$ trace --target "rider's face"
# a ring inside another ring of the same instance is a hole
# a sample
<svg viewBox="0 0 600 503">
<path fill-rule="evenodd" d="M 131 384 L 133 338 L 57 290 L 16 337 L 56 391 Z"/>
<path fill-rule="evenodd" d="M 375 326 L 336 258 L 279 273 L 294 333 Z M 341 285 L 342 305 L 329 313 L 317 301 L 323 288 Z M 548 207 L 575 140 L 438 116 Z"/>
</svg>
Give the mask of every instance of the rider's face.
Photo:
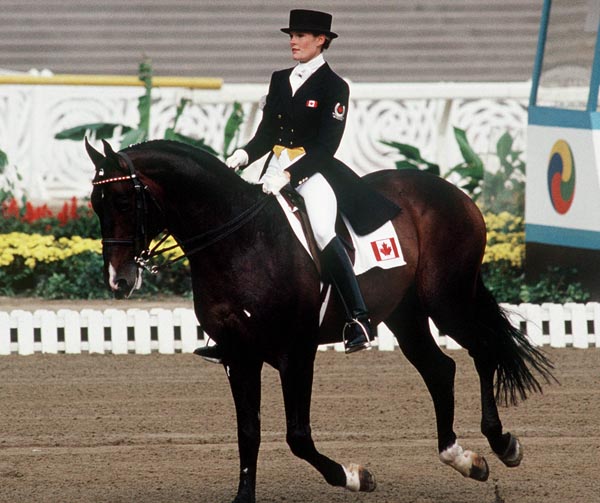
<svg viewBox="0 0 600 503">
<path fill-rule="evenodd" d="M 321 49 L 325 41 L 325 36 L 321 34 L 319 35 L 315 35 L 311 33 L 303 32 L 298 32 L 292 31 L 290 34 L 290 44 L 293 60 L 303 63 L 309 61 L 321 53 Z"/>
</svg>

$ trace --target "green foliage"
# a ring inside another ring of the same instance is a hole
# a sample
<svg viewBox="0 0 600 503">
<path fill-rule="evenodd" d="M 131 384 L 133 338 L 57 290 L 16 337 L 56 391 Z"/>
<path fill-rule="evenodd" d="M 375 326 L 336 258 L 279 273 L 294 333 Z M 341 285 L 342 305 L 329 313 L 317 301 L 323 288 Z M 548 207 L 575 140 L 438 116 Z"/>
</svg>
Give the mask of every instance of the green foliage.
<svg viewBox="0 0 600 503">
<path fill-rule="evenodd" d="M 476 153 L 470 144 L 464 130 L 454 127 L 453 132 L 463 159 L 460 163 L 450 168 L 444 177 L 458 176 L 458 184 L 474 201 L 478 201 L 484 210 L 498 213 L 502 211 L 510 211 L 522 215 L 524 210 L 524 185 L 525 163 L 522 157 L 523 152 L 514 150 L 513 145 L 513 139 L 508 132 L 504 133 L 497 143 L 496 148 L 496 155 L 500 164 L 500 168 L 497 172 L 493 173 L 486 169 L 481 157 Z M 402 157 L 396 164 L 397 169 L 419 169 L 439 174 L 439 165 L 423 159 L 418 148 L 402 143 L 391 141 L 380 142 L 395 149 Z"/>
<path fill-rule="evenodd" d="M 454 127 L 454 134 L 461 153 L 463 157 L 463 161 L 451 168 L 446 176 L 447 177 L 455 173 L 459 175 L 462 181 L 460 187 L 464 190 L 476 201 L 481 192 L 481 187 L 484 176 L 484 165 L 481 159 L 471 146 L 467 139 L 465 130 Z"/>
<path fill-rule="evenodd" d="M 93 123 L 80 125 L 61 131 L 55 135 L 55 139 L 81 141 L 88 136 L 92 136 L 97 140 L 101 139 L 110 140 L 119 132 L 121 136 L 120 149 L 149 140 L 149 132 L 153 86 L 152 81 L 153 71 L 150 59 L 145 59 L 139 64 L 138 79 L 144 83 L 145 93 L 139 97 L 137 106 L 139 117 L 138 125 L 134 127 L 117 123 Z M 219 156 L 218 152 L 206 143 L 204 139 L 193 138 L 176 131 L 177 124 L 190 99 L 182 98 L 177 106 L 172 126 L 166 129 L 164 139 L 182 142 L 204 150 L 215 156 Z M 235 148 L 244 116 L 242 107 L 240 103 L 234 102 L 232 111 L 226 123 L 224 134 L 224 145 L 222 157 L 226 158 Z"/>
<path fill-rule="evenodd" d="M 522 151 L 514 150 L 513 139 L 507 131 L 497 142 L 496 151 L 500 164 L 500 169 L 494 173 L 486 171 L 484 175 L 481 205 L 488 211 L 499 213 L 504 210 L 519 214 L 524 214 L 525 188 L 525 171 L 526 167 Z"/>
<path fill-rule="evenodd" d="M 150 114 L 152 98 L 151 99 L 152 87 L 152 68 L 150 60 L 144 59 L 140 64 L 138 70 L 138 79 L 144 83 L 145 93 L 138 98 L 138 105 L 139 121 L 137 127 L 114 123 L 93 123 L 80 125 L 61 131 L 55 135 L 55 139 L 62 140 L 72 140 L 81 141 L 87 136 L 93 135 L 97 139 L 111 139 L 118 130 L 122 136 L 120 144 L 121 149 L 133 144 L 142 142 L 148 139 L 149 135 Z"/>
<path fill-rule="evenodd" d="M 63 130 L 55 135 L 55 139 L 62 140 L 71 140 L 82 141 L 87 136 L 91 135 L 98 139 L 111 139 L 119 128 L 122 134 L 126 134 L 134 128 L 120 124 L 112 123 L 90 123 Z"/>
<path fill-rule="evenodd" d="M 2 150 L 0 148 L 0 174 L 1 176 L 4 172 L 4 168 L 8 165 L 8 157 L 6 153 Z"/>
<path fill-rule="evenodd" d="M 215 156 L 219 155 L 217 151 L 205 143 L 204 139 L 195 139 L 177 132 L 176 131 L 177 124 L 185 108 L 190 101 L 190 99 L 182 98 L 176 109 L 176 114 L 174 118 L 173 125 L 165 131 L 164 139 L 169 140 L 178 141 L 204 150 Z"/>
<path fill-rule="evenodd" d="M 445 176 L 447 177 L 453 174 L 458 174 L 462 181 L 460 187 L 464 190 L 476 201 L 480 193 L 480 188 L 484 175 L 484 166 L 483 162 L 479 156 L 473 149 L 469 143 L 464 130 L 454 127 L 454 134 L 464 161 L 451 168 Z M 418 148 L 407 144 L 393 141 L 381 141 L 382 144 L 389 146 L 395 149 L 402 157 L 396 164 L 396 169 L 419 169 L 440 175 L 440 166 L 423 158 Z"/>
<path fill-rule="evenodd" d="M 78 299 L 109 298 L 110 294 L 103 282 L 102 270 L 103 260 L 101 255 L 93 252 L 84 252 L 57 263 L 47 264 L 39 264 L 35 270 L 30 287 L 31 293 L 35 296 L 51 299 Z"/>
<path fill-rule="evenodd" d="M 574 280 L 576 272 L 571 269 L 563 269 L 556 267 L 549 267 L 536 283 L 527 283 L 523 269 L 512 267 L 507 261 L 498 261 L 484 264 L 482 268 L 483 279 L 487 287 L 499 302 L 515 304 L 526 303 L 540 304 L 545 302 L 560 303 L 572 302 L 585 303 L 590 299 L 590 294 L 584 289 L 580 283 Z"/>
<path fill-rule="evenodd" d="M 233 151 L 236 147 L 235 146 L 239 137 L 240 129 L 244 119 L 243 109 L 240 103 L 234 101 L 233 110 L 226 123 L 224 131 L 224 141 L 223 152 L 222 154 L 224 159 L 230 156 Z M 233 143 L 233 149 L 229 150 Z"/>
<path fill-rule="evenodd" d="M 407 144 L 393 141 L 381 141 L 382 144 L 389 146 L 397 150 L 404 158 L 399 160 L 395 164 L 397 169 L 420 169 L 438 175 L 440 174 L 440 170 L 439 165 L 429 162 L 423 158 L 418 148 Z"/>
<path fill-rule="evenodd" d="M 6 168 L 8 167 L 9 163 L 8 155 L 4 151 L 0 149 L 0 206 L 2 206 L 5 201 L 12 198 L 14 193 L 16 181 L 21 182 L 22 178 L 21 174 L 16 171 L 8 172 Z"/>
<path fill-rule="evenodd" d="M 537 282 L 533 284 L 525 284 L 522 289 L 520 296 L 523 302 L 538 303 L 544 302 L 563 303 L 571 302 L 584 303 L 590 299 L 589 293 L 585 291 L 581 284 L 574 279 L 578 272 L 574 269 L 568 269 L 556 267 L 548 267 L 544 276 Z"/>
<path fill-rule="evenodd" d="M 17 260 L 7 267 L 0 267 L 0 295 L 7 296 L 32 296 L 53 299 L 103 299 L 110 298 L 111 294 L 103 281 L 103 259 L 101 254 L 87 251 L 61 261 L 46 263 L 40 262 L 33 268 L 28 267 L 22 259 Z M 145 274 L 141 290 L 134 292 L 135 297 L 149 298 L 158 295 L 173 295 L 191 297 L 191 282 L 188 268 L 182 262 L 178 262 L 156 275 Z"/>
</svg>

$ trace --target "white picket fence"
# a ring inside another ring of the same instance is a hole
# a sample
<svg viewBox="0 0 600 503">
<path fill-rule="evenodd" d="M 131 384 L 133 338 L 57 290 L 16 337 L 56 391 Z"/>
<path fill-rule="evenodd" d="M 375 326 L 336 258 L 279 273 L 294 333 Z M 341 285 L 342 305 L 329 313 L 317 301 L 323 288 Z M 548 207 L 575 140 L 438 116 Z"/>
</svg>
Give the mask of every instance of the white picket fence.
<svg viewBox="0 0 600 503">
<path fill-rule="evenodd" d="M 154 308 L 149 310 L 139 309 L 120 310 L 116 309 L 97 310 L 91 309 L 76 310 L 62 309 L 57 311 L 45 310 L 28 311 L 24 310 L 0 311 L 0 355 L 46 353 L 54 354 L 59 353 L 76 354 L 80 353 L 145 354 L 156 352 L 163 354 L 171 354 L 179 352 L 189 353 L 199 346 L 206 344 L 208 339 L 197 322 L 193 310 L 185 308 L 169 309 Z M 541 304 L 502 305 L 511 312 L 511 322 L 526 332 L 533 343 L 538 346 L 589 348 L 600 348 L 600 303 L 582 304 Z M 383 325 L 379 325 L 376 346 L 381 351 L 391 351 L 398 347 L 392 333 Z M 450 338 L 440 334 L 434 324 L 430 323 L 434 335 L 438 344 L 448 349 L 460 349 L 459 345 Z M 319 348 L 323 350 L 333 349 L 341 352 L 344 346 L 340 343 Z"/>
</svg>

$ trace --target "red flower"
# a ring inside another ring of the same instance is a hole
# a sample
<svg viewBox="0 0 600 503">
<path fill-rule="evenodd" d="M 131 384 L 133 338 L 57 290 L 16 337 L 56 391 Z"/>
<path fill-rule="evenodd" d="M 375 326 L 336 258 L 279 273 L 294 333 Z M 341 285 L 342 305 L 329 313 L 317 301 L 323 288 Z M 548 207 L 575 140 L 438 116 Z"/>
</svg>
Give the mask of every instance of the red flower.
<svg viewBox="0 0 600 503">
<path fill-rule="evenodd" d="M 62 208 L 58 214 L 57 213 L 57 218 L 60 226 L 65 226 L 67 223 L 69 219 L 69 211 L 68 204 L 69 203 L 65 202 Z"/>
<path fill-rule="evenodd" d="M 18 204 L 15 198 L 11 198 L 11 199 L 2 203 L 2 213 L 5 218 L 13 218 L 20 219 L 20 212 Z"/>
</svg>

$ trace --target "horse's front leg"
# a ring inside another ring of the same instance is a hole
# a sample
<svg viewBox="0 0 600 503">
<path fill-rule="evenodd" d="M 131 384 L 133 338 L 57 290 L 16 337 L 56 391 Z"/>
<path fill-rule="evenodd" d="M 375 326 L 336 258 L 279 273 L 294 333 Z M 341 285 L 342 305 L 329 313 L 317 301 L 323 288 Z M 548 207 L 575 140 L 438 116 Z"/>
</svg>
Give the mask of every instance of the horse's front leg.
<svg viewBox="0 0 600 503">
<path fill-rule="evenodd" d="M 255 496 L 257 460 L 261 436 L 260 423 L 261 379 L 262 361 L 237 361 L 233 363 L 229 362 L 224 365 L 229 381 L 234 400 L 236 411 L 239 454 L 240 458 L 240 471 L 238 491 L 233 503 L 255 503 Z"/>
<path fill-rule="evenodd" d="M 287 426 L 286 440 L 293 454 L 309 463 L 318 470 L 329 484 L 346 488 L 353 491 L 373 491 L 376 486 L 375 480 L 372 474 L 362 466 L 352 464 L 346 467 L 319 453 L 316 448 L 311 434 L 310 419 L 310 408 L 313 378 L 313 369 L 316 347 L 307 354 L 301 354 L 289 355 L 281 360 L 279 370 L 284 398 Z"/>
</svg>

